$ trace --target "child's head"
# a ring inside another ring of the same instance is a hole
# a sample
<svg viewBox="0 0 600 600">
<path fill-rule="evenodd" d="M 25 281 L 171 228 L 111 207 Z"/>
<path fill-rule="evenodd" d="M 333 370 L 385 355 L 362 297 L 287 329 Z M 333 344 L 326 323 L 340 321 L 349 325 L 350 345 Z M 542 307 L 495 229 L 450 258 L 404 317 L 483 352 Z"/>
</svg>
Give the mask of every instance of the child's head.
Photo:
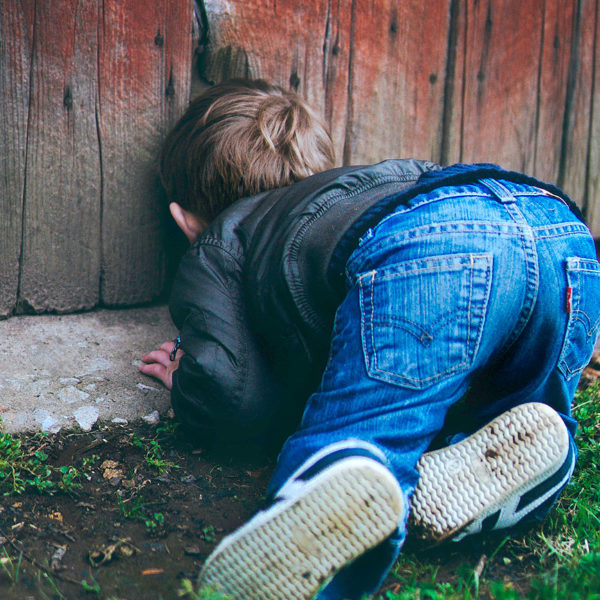
<svg viewBox="0 0 600 600">
<path fill-rule="evenodd" d="M 223 210 L 239 198 L 289 184 L 334 166 L 334 151 L 330 135 L 318 115 L 296 94 L 261 80 L 231 80 L 213 86 L 192 102 L 186 112 L 168 136 L 162 149 L 160 172 L 169 202 L 174 202 L 203 221 L 210 222 Z"/>
</svg>

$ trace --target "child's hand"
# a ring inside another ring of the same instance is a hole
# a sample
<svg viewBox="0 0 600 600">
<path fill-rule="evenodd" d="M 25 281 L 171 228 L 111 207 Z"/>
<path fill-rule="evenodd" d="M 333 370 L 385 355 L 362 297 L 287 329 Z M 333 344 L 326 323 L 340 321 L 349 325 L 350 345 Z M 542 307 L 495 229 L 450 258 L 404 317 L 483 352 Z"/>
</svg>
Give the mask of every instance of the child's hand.
<svg viewBox="0 0 600 600">
<path fill-rule="evenodd" d="M 172 388 L 172 376 L 174 371 L 178 368 L 180 359 L 184 352 L 180 348 L 176 352 L 174 361 L 170 358 L 174 345 L 173 341 L 169 341 L 162 344 L 159 349 L 151 352 L 141 358 L 144 363 L 140 368 L 140 372 L 160 380 L 170 391 Z"/>
</svg>

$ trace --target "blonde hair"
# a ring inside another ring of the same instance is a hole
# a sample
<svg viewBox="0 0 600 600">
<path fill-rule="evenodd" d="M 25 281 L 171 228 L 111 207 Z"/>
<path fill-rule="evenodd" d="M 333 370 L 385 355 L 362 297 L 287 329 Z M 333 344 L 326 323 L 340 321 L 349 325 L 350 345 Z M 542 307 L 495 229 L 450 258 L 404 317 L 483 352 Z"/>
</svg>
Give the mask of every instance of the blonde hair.
<svg viewBox="0 0 600 600">
<path fill-rule="evenodd" d="M 329 132 L 321 119 L 298 94 L 260 80 L 242 80 L 236 79 L 217 84 L 195 99 L 186 112 L 166 138 L 161 154 L 160 175 L 169 200 L 207 221 L 211 221 L 224 209 L 239 198 L 287 185 L 316 173 L 332 168 L 335 162 L 333 145 Z"/>
</svg>

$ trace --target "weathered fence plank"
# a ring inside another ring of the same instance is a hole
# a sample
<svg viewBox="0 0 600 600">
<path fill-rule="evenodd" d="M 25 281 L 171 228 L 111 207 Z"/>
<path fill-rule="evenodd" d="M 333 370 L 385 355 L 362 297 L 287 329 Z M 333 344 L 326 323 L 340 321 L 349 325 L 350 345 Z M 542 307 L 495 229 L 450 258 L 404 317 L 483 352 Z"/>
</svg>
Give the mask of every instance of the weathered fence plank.
<svg viewBox="0 0 600 600">
<path fill-rule="evenodd" d="M 98 4 L 93 0 L 50 0 L 35 3 L 34 28 L 26 160 L 22 253 L 19 297 L 18 302 L 23 309 L 39 312 L 53 310 L 62 312 L 94 307 L 98 301 L 98 284 L 100 273 L 100 153 L 96 126 L 97 76 L 97 40 Z"/>
<path fill-rule="evenodd" d="M 103 181 L 102 238 L 103 253 L 101 297 L 105 304 L 133 304 L 149 300 L 161 293 L 164 286 L 165 255 L 162 223 L 165 217 L 156 176 L 156 157 L 158 147 L 168 128 L 184 109 L 189 99 L 191 49 L 192 2 L 171 2 L 164 0 L 147 3 L 124 3 L 117 0 L 106 0 L 103 4 L 101 47 L 99 64 L 101 117 L 100 122 L 100 138 L 102 146 Z"/>
<path fill-rule="evenodd" d="M 562 184 L 562 171 L 564 148 L 563 143 L 565 132 L 565 120 L 567 116 L 570 72 L 574 51 L 572 38 L 577 24 L 576 16 L 577 2 L 573 0 L 559 2 L 546 0 L 543 7 L 543 15 L 539 78 L 536 87 L 537 100 L 536 105 L 537 118 L 535 148 L 535 154 L 531 172 L 542 179 Z M 570 189 L 575 199 L 581 204 L 583 200 L 580 194 L 583 190 L 582 186 Z"/>
<path fill-rule="evenodd" d="M 482 2 L 457 3 L 460 7 L 456 21 L 457 37 L 456 75 L 451 95 L 448 100 L 451 107 L 447 130 L 447 162 L 495 162 L 504 166 L 556 180 L 559 171 L 563 120 L 570 49 L 570 24 L 575 0 L 558 3 L 554 0 L 536 2 L 534 11 L 531 3 L 509 0 L 487 0 Z"/>
<path fill-rule="evenodd" d="M 151 300 L 163 291 L 165 251 L 161 194 L 156 178 L 156 150 L 167 129 L 183 111 L 189 99 L 192 52 L 192 0 L 123 3 L 116 0 L 4 0 L 0 12 L 0 99 L 2 103 L 0 165 L 1 220 L 0 227 L 0 317 L 17 312 L 65 312 L 91 308 L 98 304 L 132 304 Z"/>
<path fill-rule="evenodd" d="M 589 124 L 589 151 L 587 167 L 586 200 L 585 208 L 589 224 L 596 237 L 600 239 L 600 82 L 600 0 L 593 2 L 588 2 L 589 6 L 586 11 L 586 15 L 589 15 L 590 23 L 595 23 L 595 27 L 593 49 L 595 54 L 592 60 L 592 95 L 590 104 L 591 120 Z M 585 42 L 590 44 L 589 39 Z"/>
<path fill-rule="evenodd" d="M 404 2 L 387 0 L 375 3 L 354 2 L 349 35 L 351 42 L 348 84 L 350 96 L 348 101 L 350 108 L 346 125 L 346 140 L 343 157 L 345 163 L 374 162 L 385 158 L 402 156 L 440 160 L 449 27 L 450 0 L 430 0 L 426 3 L 415 0 Z"/>
<path fill-rule="evenodd" d="M 6 0 L 0 14 L 0 141 L 5 150 L 0 150 L 0 317 L 11 313 L 16 303 L 19 279 L 19 262 L 21 249 L 22 227 L 22 209 L 25 174 L 26 140 L 28 113 L 28 97 L 32 49 L 33 9 L 15 0 Z"/>
<path fill-rule="evenodd" d="M 600 157 L 597 149 L 600 144 L 600 77 L 600 47 L 599 0 L 583 0 L 578 3 L 579 10 L 576 14 L 572 35 L 573 54 L 571 58 L 564 126 L 563 153 L 563 162 L 559 182 L 583 208 L 591 228 L 596 236 L 600 236 L 600 188 L 599 183 Z"/>
</svg>

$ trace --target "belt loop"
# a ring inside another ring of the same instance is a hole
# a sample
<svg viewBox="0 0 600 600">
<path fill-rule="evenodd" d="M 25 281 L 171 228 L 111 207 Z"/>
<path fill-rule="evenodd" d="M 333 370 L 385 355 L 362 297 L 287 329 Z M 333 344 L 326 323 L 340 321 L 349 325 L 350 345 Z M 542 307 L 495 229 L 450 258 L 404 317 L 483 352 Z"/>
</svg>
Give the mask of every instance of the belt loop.
<svg viewBox="0 0 600 600">
<path fill-rule="evenodd" d="M 479 183 L 483 185 L 489 189 L 502 203 L 514 203 L 515 199 L 512 193 L 502 183 L 495 179 L 487 178 L 479 179 Z"/>
</svg>

